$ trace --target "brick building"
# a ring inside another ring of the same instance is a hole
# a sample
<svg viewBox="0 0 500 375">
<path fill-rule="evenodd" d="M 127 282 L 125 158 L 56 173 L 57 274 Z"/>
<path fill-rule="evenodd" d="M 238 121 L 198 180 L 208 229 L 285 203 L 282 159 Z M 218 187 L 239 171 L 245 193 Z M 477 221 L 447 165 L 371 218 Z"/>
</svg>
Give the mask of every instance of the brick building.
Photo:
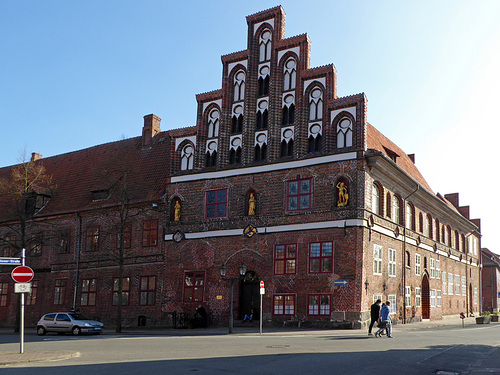
<svg viewBox="0 0 500 375">
<path fill-rule="evenodd" d="M 481 248 L 482 264 L 482 305 L 484 311 L 497 312 L 499 311 L 500 289 L 500 257 L 489 250 L 485 248 Z"/>
<path fill-rule="evenodd" d="M 369 317 L 369 306 L 378 298 L 391 301 L 396 320 L 439 319 L 447 315 L 480 310 L 480 221 L 468 218 L 468 207 L 460 207 L 458 194 L 436 195 L 415 166 L 414 160 L 367 122 L 366 95 L 336 96 L 336 71 L 333 65 L 310 68 L 310 42 L 306 34 L 285 38 L 283 8 L 277 7 L 248 16 L 248 49 L 222 56 L 222 89 L 197 95 L 198 106 L 196 127 L 160 132 L 158 116 L 146 115 L 143 136 L 38 161 L 58 180 L 78 178 L 77 190 L 83 198 L 72 204 L 72 194 L 59 182 L 46 206 L 35 215 L 38 222 L 54 221 L 57 227 L 71 226 L 75 247 L 62 255 L 54 244 L 32 261 L 41 269 L 38 288 L 48 297 L 32 309 L 32 317 L 57 307 L 58 280 L 67 279 L 74 291 L 66 290 L 66 300 L 73 298 L 74 306 L 112 322 L 115 316 L 114 301 L 118 265 L 112 256 L 117 236 L 108 220 L 109 212 L 120 210 L 111 184 L 103 186 L 102 179 L 88 178 L 88 173 L 104 173 L 118 160 L 130 160 L 137 172 L 128 176 L 135 183 L 134 220 L 127 232 L 129 255 L 124 259 L 127 302 L 123 310 L 124 324 L 133 325 L 143 318 L 152 325 L 164 325 L 169 312 L 193 312 L 201 303 L 212 315 L 215 323 L 228 321 L 232 287 L 234 292 L 234 316 L 239 319 L 253 308 L 257 316 L 260 304 L 259 282 L 264 280 L 263 319 L 268 322 L 306 326 L 336 326 L 342 321 L 359 328 Z M 12 321 L 14 295 L 8 285 L 3 287 L 6 305 L 0 308 L 0 321 Z M 93 250 L 94 236 L 100 230 L 112 233 Z M 4 218 L 0 236 L 11 236 Z M 3 271 L 0 282 L 6 284 L 9 276 Z M 92 251 L 78 250 L 85 241 Z M 245 275 L 239 276 L 239 266 L 246 265 Z M 58 194 L 65 195 L 60 204 L 55 205 Z M 103 199 L 94 200 L 92 195 L 100 192 Z M 226 277 L 221 277 L 220 267 L 227 269 Z M 80 161 L 93 164 L 85 170 Z M 10 168 L 2 169 L 0 175 L 7 175 Z"/>
</svg>

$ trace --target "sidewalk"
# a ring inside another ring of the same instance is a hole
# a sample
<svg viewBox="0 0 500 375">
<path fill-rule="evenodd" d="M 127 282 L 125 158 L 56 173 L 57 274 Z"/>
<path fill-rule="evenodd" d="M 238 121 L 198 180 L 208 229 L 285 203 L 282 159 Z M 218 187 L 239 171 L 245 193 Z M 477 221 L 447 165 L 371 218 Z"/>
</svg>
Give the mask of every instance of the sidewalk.
<svg viewBox="0 0 500 375">
<path fill-rule="evenodd" d="M 24 354 L 9 352 L 0 352 L 0 366 L 34 362 L 61 360 L 80 356 L 80 352 L 70 351 L 25 351 Z M 206 329 L 124 329 L 123 333 L 117 334 L 112 331 L 106 331 L 103 335 L 115 335 L 119 336 L 136 335 L 148 335 L 155 336 L 159 335 L 170 336 L 199 336 L 228 335 L 228 327 L 215 327 Z M 438 328 L 462 328 L 462 322 L 464 325 L 464 329 L 476 327 L 475 318 L 465 318 L 463 323 L 461 318 L 448 319 L 433 321 L 425 321 L 407 324 L 400 324 L 393 325 L 393 330 L 396 335 L 400 332 L 415 330 L 420 330 Z M 304 335 L 325 334 L 344 336 L 345 335 L 366 335 L 367 329 L 343 330 L 319 330 L 295 328 L 287 328 L 263 327 L 263 335 L 285 335 L 290 334 L 295 335 L 300 334 Z M 259 327 L 234 327 L 232 335 L 259 335 Z M 3 334 L 14 334 L 11 330 L 3 329 L 0 332 Z M 491 323 L 492 325 L 500 323 Z"/>
</svg>

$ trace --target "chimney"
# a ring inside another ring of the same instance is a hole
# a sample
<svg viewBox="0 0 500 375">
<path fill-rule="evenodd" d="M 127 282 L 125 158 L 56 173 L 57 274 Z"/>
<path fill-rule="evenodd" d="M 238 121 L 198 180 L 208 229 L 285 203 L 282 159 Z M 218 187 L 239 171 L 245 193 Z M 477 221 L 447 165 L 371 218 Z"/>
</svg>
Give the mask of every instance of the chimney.
<svg viewBox="0 0 500 375">
<path fill-rule="evenodd" d="M 35 162 L 36 161 L 42 159 L 42 154 L 37 153 L 33 152 L 31 156 L 31 162 Z"/>
<path fill-rule="evenodd" d="M 160 126 L 161 118 L 153 114 L 148 115 L 144 116 L 144 123 L 142 135 L 142 146 L 147 147 L 151 146 L 152 142 L 154 136 L 160 132 Z"/>
</svg>

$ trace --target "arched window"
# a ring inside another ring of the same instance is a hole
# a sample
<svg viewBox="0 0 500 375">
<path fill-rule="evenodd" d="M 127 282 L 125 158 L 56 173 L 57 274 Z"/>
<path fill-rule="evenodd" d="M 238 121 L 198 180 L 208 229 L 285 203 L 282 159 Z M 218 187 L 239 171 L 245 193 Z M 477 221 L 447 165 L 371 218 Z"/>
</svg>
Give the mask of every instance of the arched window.
<svg viewBox="0 0 500 375">
<path fill-rule="evenodd" d="M 283 91 L 287 91 L 295 89 L 296 85 L 296 62 L 294 58 L 290 58 L 285 62 L 284 69 L 284 78 Z"/>
<path fill-rule="evenodd" d="M 270 30 L 269 29 L 265 29 L 261 34 L 259 40 L 259 62 L 263 62 L 268 61 L 271 59 L 272 38 L 272 34 Z"/>
<path fill-rule="evenodd" d="M 260 110 L 259 110 L 256 115 L 256 130 L 263 130 L 268 128 L 268 110 L 266 109 L 261 112 Z"/>
<path fill-rule="evenodd" d="M 409 229 L 414 230 L 415 226 L 413 225 L 415 224 L 414 219 L 414 210 L 412 205 L 408 202 L 406 204 L 406 228 Z"/>
<path fill-rule="evenodd" d="M 206 167 L 211 167 L 216 166 L 217 156 L 217 152 L 215 151 L 211 153 L 209 152 L 206 153 L 205 163 Z"/>
<path fill-rule="evenodd" d="M 316 88 L 311 91 L 309 98 L 309 108 L 310 106 L 309 115 L 309 120 L 312 121 L 318 120 L 322 119 L 323 111 L 323 92 L 320 88 Z"/>
<path fill-rule="evenodd" d="M 294 124 L 295 107 L 293 103 L 288 106 L 285 105 L 283 108 L 282 115 L 282 124 L 283 126 L 287 126 L 293 124 Z"/>
<path fill-rule="evenodd" d="M 243 101 L 245 96 L 245 81 L 246 75 L 244 71 L 240 70 L 235 74 L 234 79 L 234 97 L 233 101 L 236 102 Z"/>
<path fill-rule="evenodd" d="M 181 170 L 189 170 L 193 169 L 194 161 L 194 148 L 192 144 L 188 144 L 182 148 L 181 153 Z"/>
<path fill-rule="evenodd" d="M 243 122 L 243 117 L 240 113 L 238 116 L 234 115 L 233 114 L 231 128 L 231 133 L 240 133 L 242 132 Z"/>
<path fill-rule="evenodd" d="M 218 137 L 219 131 L 219 123 L 220 113 L 218 109 L 213 109 L 210 113 L 208 117 L 208 138 L 213 138 Z"/>
<path fill-rule="evenodd" d="M 255 147 L 255 161 L 261 161 L 266 159 L 267 155 L 267 146 L 265 143 L 261 145 L 259 144 L 258 143 Z"/>
<path fill-rule="evenodd" d="M 432 239 L 432 219 L 430 215 L 426 215 L 425 231 L 425 235 L 429 238 Z"/>
<path fill-rule="evenodd" d="M 419 231 L 420 233 L 424 233 L 424 221 L 422 212 L 420 212 L 419 215 Z"/>
<path fill-rule="evenodd" d="M 265 78 L 261 77 L 259 78 L 258 83 L 259 90 L 258 91 L 259 97 L 268 96 L 269 94 L 269 75 L 268 75 L 264 77 Z"/>
<path fill-rule="evenodd" d="M 229 163 L 230 164 L 232 165 L 241 163 L 241 147 L 236 147 L 238 148 L 233 148 L 230 150 Z"/>
<path fill-rule="evenodd" d="M 435 232 L 434 230 L 435 236 L 435 241 L 440 242 L 440 226 L 439 221 L 436 217 L 435 224 Z"/>
<path fill-rule="evenodd" d="M 392 200 L 393 218 L 394 222 L 398 224 L 401 224 L 401 220 L 400 203 L 399 198 L 395 195 L 394 195 Z"/>
<path fill-rule="evenodd" d="M 321 134 L 317 134 L 315 138 L 312 134 L 309 138 L 308 141 L 308 152 L 311 153 L 316 152 L 320 152 L 321 150 L 321 144 L 322 138 Z"/>
<path fill-rule="evenodd" d="M 337 124 L 337 148 L 352 147 L 353 129 L 353 125 L 351 119 L 347 117 L 343 117 Z"/>
<path fill-rule="evenodd" d="M 374 183 L 372 185 L 372 210 L 375 214 L 380 215 L 380 190 L 378 186 Z"/>
<path fill-rule="evenodd" d="M 287 142 L 286 140 L 282 140 L 281 145 L 281 157 L 293 156 L 293 139 L 291 139 Z"/>
<path fill-rule="evenodd" d="M 386 209 L 387 217 L 390 218 L 391 218 L 392 212 L 391 202 L 392 202 L 390 193 L 388 192 L 387 191 L 386 200 Z"/>
</svg>

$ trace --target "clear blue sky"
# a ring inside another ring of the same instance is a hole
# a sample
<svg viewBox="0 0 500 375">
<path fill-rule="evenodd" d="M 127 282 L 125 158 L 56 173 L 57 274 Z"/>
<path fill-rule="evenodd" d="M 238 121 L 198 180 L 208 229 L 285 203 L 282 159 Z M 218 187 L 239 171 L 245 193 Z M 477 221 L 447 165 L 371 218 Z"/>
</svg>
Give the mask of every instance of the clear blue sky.
<svg viewBox="0 0 500 375">
<path fill-rule="evenodd" d="M 47 157 L 141 134 L 144 114 L 154 113 L 161 117 L 163 130 L 195 125 L 196 115 L 196 94 L 221 88 L 221 55 L 245 49 L 247 40 L 246 16 L 281 4 L 268 1 L 222 1 L 98 0 L 74 1 L 2 0 L 0 4 L 0 121 L 1 130 L 0 167 L 17 163 L 24 153 L 38 152 Z M 470 205 L 472 218 L 482 218 L 483 246 L 499 254 L 500 244 L 495 234 L 497 215 L 499 211 L 496 137 L 500 135 L 498 114 L 500 78 L 500 1 L 427 0 L 411 1 L 310 0 L 280 2 L 286 13 L 286 38 L 307 32 L 312 43 L 311 64 L 317 66 L 333 63 L 338 71 L 338 96 L 345 96 L 364 92 L 368 98 L 368 121 L 407 152 L 416 154 L 416 163 L 435 192 L 447 193 L 460 192 L 462 205 Z"/>
</svg>

